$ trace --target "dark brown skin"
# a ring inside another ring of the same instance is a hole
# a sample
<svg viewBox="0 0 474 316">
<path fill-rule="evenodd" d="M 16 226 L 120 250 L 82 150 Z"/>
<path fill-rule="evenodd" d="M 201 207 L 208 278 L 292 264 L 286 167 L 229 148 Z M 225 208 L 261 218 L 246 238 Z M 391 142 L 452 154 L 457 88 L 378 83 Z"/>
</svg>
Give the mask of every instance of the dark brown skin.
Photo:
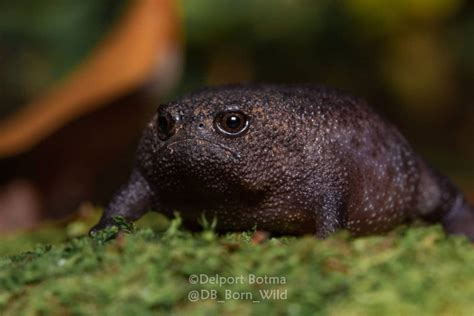
<svg viewBox="0 0 474 316">
<path fill-rule="evenodd" d="M 106 209 L 99 223 L 93 229 L 91 233 L 113 224 L 113 216 L 119 215 L 134 221 L 152 208 L 170 216 L 174 210 L 179 210 L 184 222 L 190 228 L 198 227 L 197 222 L 203 213 L 209 218 L 216 217 L 218 231 L 240 231 L 255 228 L 273 233 L 294 235 L 311 234 L 323 238 L 339 229 L 346 229 L 356 236 L 380 233 L 417 218 L 433 222 L 441 222 L 448 233 L 465 235 L 474 241 L 474 212 L 457 188 L 447 179 L 430 168 L 413 150 L 397 129 L 378 115 L 362 100 L 335 90 L 309 85 L 243 85 L 204 89 L 177 101 L 159 106 L 157 113 L 146 128 L 138 149 L 136 163 L 128 183 L 120 189 Z"/>
</svg>

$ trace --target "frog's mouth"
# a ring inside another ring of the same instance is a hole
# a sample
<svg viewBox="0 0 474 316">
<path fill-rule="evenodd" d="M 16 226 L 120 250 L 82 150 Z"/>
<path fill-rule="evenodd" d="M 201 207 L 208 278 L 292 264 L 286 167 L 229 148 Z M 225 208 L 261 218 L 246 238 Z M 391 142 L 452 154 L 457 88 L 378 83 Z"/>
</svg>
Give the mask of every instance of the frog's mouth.
<svg viewBox="0 0 474 316">
<path fill-rule="evenodd" d="M 185 138 L 183 139 L 175 140 L 169 143 L 164 146 L 159 150 L 160 154 L 172 155 L 178 146 L 182 146 L 190 149 L 193 147 L 205 148 L 210 146 L 222 150 L 233 157 L 233 159 L 237 160 L 241 160 L 241 155 L 227 146 L 218 143 L 212 142 L 203 138 Z M 185 146 L 186 144 L 193 145 L 195 146 Z"/>
</svg>

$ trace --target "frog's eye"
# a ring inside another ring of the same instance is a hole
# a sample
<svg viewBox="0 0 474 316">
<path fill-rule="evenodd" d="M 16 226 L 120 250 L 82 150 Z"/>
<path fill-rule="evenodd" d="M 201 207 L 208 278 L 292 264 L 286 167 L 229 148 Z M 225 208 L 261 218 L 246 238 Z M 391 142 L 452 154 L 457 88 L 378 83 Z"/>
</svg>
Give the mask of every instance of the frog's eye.
<svg viewBox="0 0 474 316">
<path fill-rule="evenodd" d="M 217 115 L 214 121 L 214 125 L 218 131 L 228 136 L 236 136 L 240 135 L 246 131 L 249 125 L 249 120 L 248 116 L 241 112 L 237 111 L 228 111 L 226 112 L 222 112 Z"/>
<path fill-rule="evenodd" d="M 168 112 L 160 112 L 158 116 L 157 122 L 157 126 L 158 136 L 161 140 L 165 140 L 172 136 L 174 133 L 174 122 L 171 116 Z"/>
</svg>

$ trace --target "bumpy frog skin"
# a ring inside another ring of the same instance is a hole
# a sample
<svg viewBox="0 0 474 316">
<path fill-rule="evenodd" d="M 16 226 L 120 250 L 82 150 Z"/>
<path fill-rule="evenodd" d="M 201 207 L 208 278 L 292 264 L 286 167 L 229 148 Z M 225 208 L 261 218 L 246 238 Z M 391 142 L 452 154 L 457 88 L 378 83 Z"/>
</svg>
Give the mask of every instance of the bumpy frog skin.
<svg viewBox="0 0 474 316">
<path fill-rule="evenodd" d="M 199 228 L 198 221 L 204 213 L 207 218 L 216 218 L 218 231 L 264 230 L 272 233 L 293 235 L 310 234 L 323 238 L 339 229 L 345 229 L 357 236 L 385 232 L 401 224 L 417 218 L 432 222 L 441 222 L 448 233 L 466 235 L 474 241 L 474 212 L 458 189 L 446 178 L 429 167 L 413 150 L 396 128 L 378 115 L 362 100 L 332 89 L 309 85 L 239 85 L 208 88 L 186 96 L 180 100 L 161 105 L 145 130 L 139 145 L 135 164 L 128 183 L 119 190 L 107 207 L 99 223 L 92 229 L 91 233 L 113 224 L 113 217 L 119 215 L 133 221 L 151 209 L 170 215 L 179 210 L 185 225 L 192 229 Z"/>
</svg>

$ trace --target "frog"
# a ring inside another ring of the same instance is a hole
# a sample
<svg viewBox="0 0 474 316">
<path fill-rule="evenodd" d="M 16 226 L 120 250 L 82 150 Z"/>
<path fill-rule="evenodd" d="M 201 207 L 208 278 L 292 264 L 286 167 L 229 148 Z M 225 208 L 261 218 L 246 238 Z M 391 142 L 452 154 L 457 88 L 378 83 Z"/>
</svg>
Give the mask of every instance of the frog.
<svg viewBox="0 0 474 316">
<path fill-rule="evenodd" d="M 171 217 L 178 210 L 184 226 L 192 230 L 199 229 L 202 216 L 216 219 L 216 231 L 223 232 L 246 231 L 256 229 L 278 235 L 313 235 L 318 238 L 325 238 L 340 230 L 347 230 L 353 237 L 385 233 L 401 225 L 418 221 L 442 225 L 447 234 L 462 235 L 474 241 L 474 211 L 459 188 L 448 178 L 431 166 L 419 155 L 396 127 L 361 98 L 353 96 L 339 89 L 310 84 L 238 84 L 204 88 L 186 95 L 180 99 L 159 105 L 141 137 L 129 179 L 118 191 L 106 207 L 98 224 L 92 228 L 91 234 L 114 224 L 114 217 L 119 216 L 134 222 L 151 209 Z"/>
</svg>

